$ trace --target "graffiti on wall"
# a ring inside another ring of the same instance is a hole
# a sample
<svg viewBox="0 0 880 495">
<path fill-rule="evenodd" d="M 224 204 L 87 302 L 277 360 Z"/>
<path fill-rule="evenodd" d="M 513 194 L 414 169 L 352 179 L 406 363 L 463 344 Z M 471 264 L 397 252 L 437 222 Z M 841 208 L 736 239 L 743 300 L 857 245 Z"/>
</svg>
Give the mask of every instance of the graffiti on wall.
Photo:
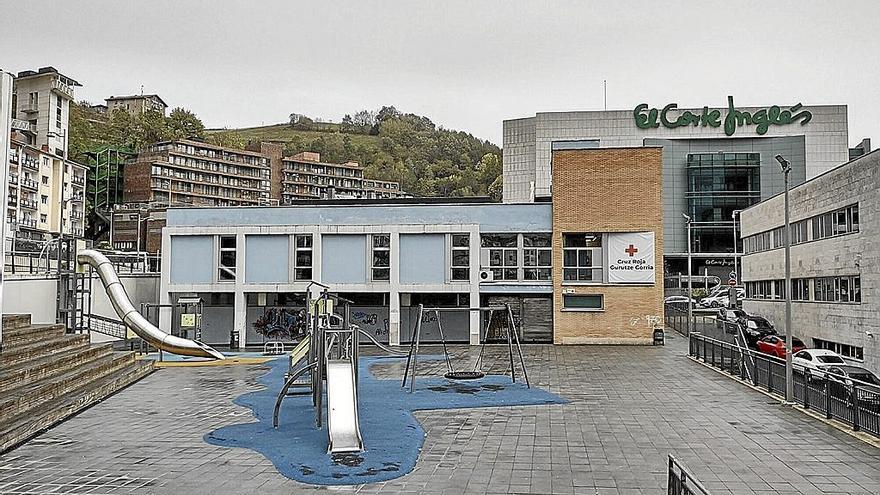
<svg viewBox="0 0 880 495">
<path fill-rule="evenodd" d="M 254 321 L 253 326 L 257 333 L 269 339 L 292 339 L 305 334 L 306 330 L 306 315 L 304 309 L 298 309 L 278 307 L 266 307 L 262 315 Z"/>
</svg>

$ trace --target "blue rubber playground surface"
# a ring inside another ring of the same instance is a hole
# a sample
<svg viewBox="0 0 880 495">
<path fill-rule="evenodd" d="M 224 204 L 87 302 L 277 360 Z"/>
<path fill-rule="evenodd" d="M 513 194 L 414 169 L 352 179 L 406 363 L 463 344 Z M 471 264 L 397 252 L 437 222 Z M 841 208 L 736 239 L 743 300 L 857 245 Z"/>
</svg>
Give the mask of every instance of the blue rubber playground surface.
<svg viewBox="0 0 880 495">
<path fill-rule="evenodd" d="M 362 357 L 360 361 L 359 400 L 359 423 L 366 450 L 356 454 L 331 455 L 327 452 L 328 440 L 325 420 L 321 429 L 315 427 L 315 414 L 310 395 L 290 396 L 284 399 L 277 431 L 272 426 L 273 407 L 287 367 L 287 359 L 277 359 L 267 364 L 272 368 L 259 381 L 268 388 L 240 396 L 233 402 L 251 409 L 257 421 L 227 426 L 206 434 L 204 438 L 210 444 L 251 449 L 260 453 L 273 463 L 280 473 L 299 482 L 318 485 L 350 485 L 390 480 L 413 471 L 426 434 L 412 412 L 420 410 L 559 404 L 567 403 L 561 397 L 537 388 L 527 388 L 523 383 L 512 383 L 509 376 L 489 375 L 481 379 L 458 382 L 439 377 L 418 377 L 415 392 L 411 394 L 401 388 L 400 380 L 379 380 L 369 373 L 370 364 L 380 361 L 406 359 L 398 357 Z M 421 355 L 420 360 L 431 358 Z"/>
</svg>

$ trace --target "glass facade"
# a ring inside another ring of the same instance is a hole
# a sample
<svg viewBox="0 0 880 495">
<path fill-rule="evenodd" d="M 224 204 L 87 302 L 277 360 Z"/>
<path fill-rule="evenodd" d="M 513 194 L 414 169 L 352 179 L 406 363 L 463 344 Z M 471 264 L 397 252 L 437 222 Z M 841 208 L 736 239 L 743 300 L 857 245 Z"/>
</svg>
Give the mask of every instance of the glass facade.
<svg viewBox="0 0 880 495">
<path fill-rule="evenodd" d="M 692 251 L 697 252 L 733 252 L 734 226 L 733 211 L 744 209 L 760 201 L 761 196 L 760 177 L 761 158 L 759 153 L 719 153 L 692 153 L 687 155 L 687 171 L 688 187 L 686 195 L 689 214 L 693 219 L 693 228 Z"/>
</svg>

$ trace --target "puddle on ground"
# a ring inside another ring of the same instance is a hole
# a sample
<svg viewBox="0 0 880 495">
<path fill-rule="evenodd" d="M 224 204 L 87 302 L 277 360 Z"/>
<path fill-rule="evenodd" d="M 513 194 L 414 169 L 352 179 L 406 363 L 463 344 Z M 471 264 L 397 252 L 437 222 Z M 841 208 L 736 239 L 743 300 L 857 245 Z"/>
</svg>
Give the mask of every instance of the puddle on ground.
<svg viewBox="0 0 880 495">
<path fill-rule="evenodd" d="M 350 467 L 355 467 L 359 466 L 364 460 L 362 456 L 357 454 L 351 453 L 344 453 L 340 454 L 334 454 L 331 456 L 333 463 L 339 465 L 339 464 L 344 465 Z"/>
<path fill-rule="evenodd" d="M 485 384 L 478 387 L 455 383 L 449 383 L 451 384 L 432 386 L 427 388 L 428 390 L 436 392 L 451 392 L 468 395 L 473 395 L 481 391 L 497 391 L 504 390 L 505 386 L 494 384 Z"/>
</svg>

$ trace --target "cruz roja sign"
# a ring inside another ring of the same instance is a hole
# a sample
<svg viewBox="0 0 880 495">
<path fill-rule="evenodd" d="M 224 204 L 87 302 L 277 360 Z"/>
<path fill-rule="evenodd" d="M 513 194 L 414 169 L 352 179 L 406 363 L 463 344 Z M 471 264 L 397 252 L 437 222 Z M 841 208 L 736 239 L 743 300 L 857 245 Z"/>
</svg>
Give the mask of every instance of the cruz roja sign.
<svg viewBox="0 0 880 495">
<path fill-rule="evenodd" d="M 678 113 L 678 105 L 674 103 L 669 103 L 661 109 L 651 108 L 645 103 L 639 105 L 633 110 L 633 115 L 636 126 L 641 129 L 657 128 L 661 125 L 666 128 L 672 129 L 685 126 L 720 127 L 723 123 L 725 135 L 731 136 L 736 132 L 737 128 L 746 125 L 755 127 L 755 132 L 759 135 L 764 135 L 772 125 L 786 125 L 798 122 L 803 126 L 812 120 L 812 114 L 799 103 L 784 110 L 777 105 L 758 110 L 753 113 L 736 109 L 732 96 L 728 96 L 728 104 L 727 113 L 722 121 L 722 111 L 704 106 L 701 113 L 685 111 L 675 116 L 673 112 Z"/>
<path fill-rule="evenodd" d="M 655 280 L 655 244 L 653 232 L 633 232 L 631 233 L 616 233 L 608 234 L 608 278 L 610 283 L 654 284 Z"/>
</svg>

